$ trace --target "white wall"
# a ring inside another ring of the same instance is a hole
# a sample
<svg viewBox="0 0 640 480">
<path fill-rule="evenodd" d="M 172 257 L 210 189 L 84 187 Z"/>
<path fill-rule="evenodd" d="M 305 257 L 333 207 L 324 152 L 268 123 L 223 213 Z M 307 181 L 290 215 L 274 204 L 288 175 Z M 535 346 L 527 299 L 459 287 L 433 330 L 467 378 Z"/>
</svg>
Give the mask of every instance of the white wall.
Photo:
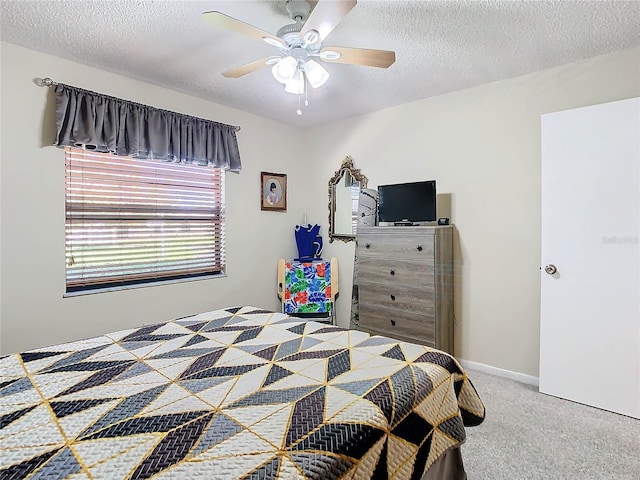
<svg viewBox="0 0 640 480">
<path fill-rule="evenodd" d="M 380 184 L 436 179 L 438 193 L 451 193 L 451 217 L 457 228 L 456 247 L 457 282 L 455 311 L 458 322 L 455 344 L 457 357 L 537 377 L 539 354 L 541 192 L 540 114 L 627 98 L 640 95 L 640 49 L 636 48 L 545 71 L 424 100 L 357 117 L 308 132 L 309 139 L 319 139 L 310 159 L 317 168 L 317 178 L 328 180 L 348 154 L 368 178 L 370 188 Z M 354 243 L 334 242 L 325 249 L 325 256 L 337 255 L 341 268 L 341 296 L 337 302 L 339 323 L 348 325 Z M 312 193 L 316 199 L 308 214 L 327 223 L 324 202 L 327 183 L 319 182 Z"/>
<path fill-rule="evenodd" d="M 320 223 L 325 241 L 324 257 L 339 257 L 341 294 L 337 302 L 339 324 L 348 326 L 354 243 L 328 242 L 327 182 L 349 154 L 374 188 L 380 184 L 436 178 L 439 192 L 450 194 L 452 219 L 457 228 L 456 353 L 461 358 L 537 377 L 539 340 L 540 186 L 540 114 L 640 95 L 640 49 L 632 49 L 533 74 L 420 101 L 300 132 L 287 126 L 226 107 L 3 43 L 1 81 L 2 106 L 1 161 L 1 311 L 2 350 L 3 354 L 226 306 L 247 303 L 274 309 L 280 308 L 275 295 L 275 264 L 278 258 L 296 255 L 293 227 L 307 211 L 309 223 Z M 241 174 L 227 174 L 227 278 L 64 299 L 64 170 L 61 150 L 50 146 L 52 137 L 43 141 L 43 122 L 50 126 L 53 112 L 46 110 L 48 89 L 35 86 L 32 78 L 45 76 L 88 89 L 226 123 L 242 125 L 239 141 L 244 168 Z M 260 212 L 259 171 L 288 173 L 289 195 L 288 213 Z M 299 151 L 304 151 L 305 163 L 299 162 Z"/>
<path fill-rule="evenodd" d="M 273 309 L 280 308 L 276 293 L 276 263 L 278 258 L 293 256 L 296 252 L 293 227 L 302 220 L 305 167 L 297 154 L 300 150 L 291 127 L 230 108 L 2 42 L 1 75 L 1 209 L 2 236 L 1 253 L 1 350 L 3 354 L 96 335 L 227 306 L 246 304 Z M 51 89 L 36 86 L 32 79 L 45 76 L 72 85 L 154 106 L 243 127 L 237 136 L 244 170 L 239 174 L 227 173 L 226 178 L 227 219 L 226 223 L 227 277 L 214 279 L 65 298 L 64 231 L 64 161 L 62 149 L 51 146 L 55 133 L 55 115 Z M 260 211 L 260 171 L 288 173 L 289 193 L 287 213 Z"/>
</svg>

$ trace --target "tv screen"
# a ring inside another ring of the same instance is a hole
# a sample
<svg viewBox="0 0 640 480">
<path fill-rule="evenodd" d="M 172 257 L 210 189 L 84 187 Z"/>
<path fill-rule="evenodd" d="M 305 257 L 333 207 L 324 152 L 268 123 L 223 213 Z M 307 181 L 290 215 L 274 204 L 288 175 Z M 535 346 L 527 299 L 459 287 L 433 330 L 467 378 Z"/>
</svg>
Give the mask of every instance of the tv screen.
<svg viewBox="0 0 640 480">
<path fill-rule="evenodd" d="M 386 185 L 382 185 L 378 187 L 378 222 L 410 222 L 415 223 L 436 221 L 436 184 L 435 180 L 418 182 Z"/>
</svg>

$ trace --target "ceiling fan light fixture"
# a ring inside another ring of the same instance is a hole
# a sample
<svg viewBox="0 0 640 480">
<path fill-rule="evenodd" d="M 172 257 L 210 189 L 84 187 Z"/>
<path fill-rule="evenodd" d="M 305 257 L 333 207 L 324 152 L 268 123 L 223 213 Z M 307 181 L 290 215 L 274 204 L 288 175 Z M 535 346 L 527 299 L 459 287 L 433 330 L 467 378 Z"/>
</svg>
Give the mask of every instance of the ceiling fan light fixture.
<svg viewBox="0 0 640 480">
<path fill-rule="evenodd" d="M 328 50 L 322 50 L 319 54 L 320 58 L 324 60 L 336 60 L 340 58 L 341 57 L 341 53 L 336 51 Z"/>
<path fill-rule="evenodd" d="M 285 84 L 293 77 L 296 72 L 298 65 L 298 60 L 291 56 L 286 56 L 279 60 L 272 68 L 272 73 L 275 79 L 279 82 Z"/>
<path fill-rule="evenodd" d="M 285 85 L 285 91 L 292 94 L 299 95 L 303 94 L 305 90 L 305 84 L 304 73 L 301 69 L 297 69 L 292 77 Z"/>
<path fill-rule="evenodd" d="M 329 72 L 321 65 L 317 62 L 309 58 L 304 65 L 304 70 L 310 85 L 315 89 L 320 87 L 325 84 L 329 77 Z"/>
</svg>

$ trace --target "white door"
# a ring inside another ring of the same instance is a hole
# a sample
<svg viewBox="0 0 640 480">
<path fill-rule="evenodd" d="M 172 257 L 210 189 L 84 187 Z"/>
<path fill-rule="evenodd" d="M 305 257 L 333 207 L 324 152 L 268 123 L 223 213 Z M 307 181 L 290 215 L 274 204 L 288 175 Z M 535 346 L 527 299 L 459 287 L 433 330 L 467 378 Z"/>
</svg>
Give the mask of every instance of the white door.
<svg viewBox="0 0 640 480">
<path fill-rule="evenodd" d="M 539 388 L 541 392 L 633 417 L 640 417 L 640 100 L 637 98 L 542 115 L 542 240 L 540 366 Z M 544 271 L 549 266 L 551 274 Z"/>
</svg>

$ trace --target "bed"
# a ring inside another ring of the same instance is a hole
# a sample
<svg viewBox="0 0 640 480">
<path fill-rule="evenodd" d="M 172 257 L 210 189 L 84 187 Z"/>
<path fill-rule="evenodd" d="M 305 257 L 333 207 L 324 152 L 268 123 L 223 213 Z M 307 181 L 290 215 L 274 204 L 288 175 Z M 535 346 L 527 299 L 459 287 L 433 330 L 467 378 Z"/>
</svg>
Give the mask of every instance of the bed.
<svg viewBox="0 0 640 480">
<path fill-rule="evenodd" d="M 464 479 L 459 447 L 465 441 L 465 427 L 482 423 L 485 408 L 463 369 L 454 358 L 438 350 L 276 313 L 249 306 L 218 310 L 171 321 L 21 353 L 0 357 L 0 479 L 294 479 Z"/>
</svg>

